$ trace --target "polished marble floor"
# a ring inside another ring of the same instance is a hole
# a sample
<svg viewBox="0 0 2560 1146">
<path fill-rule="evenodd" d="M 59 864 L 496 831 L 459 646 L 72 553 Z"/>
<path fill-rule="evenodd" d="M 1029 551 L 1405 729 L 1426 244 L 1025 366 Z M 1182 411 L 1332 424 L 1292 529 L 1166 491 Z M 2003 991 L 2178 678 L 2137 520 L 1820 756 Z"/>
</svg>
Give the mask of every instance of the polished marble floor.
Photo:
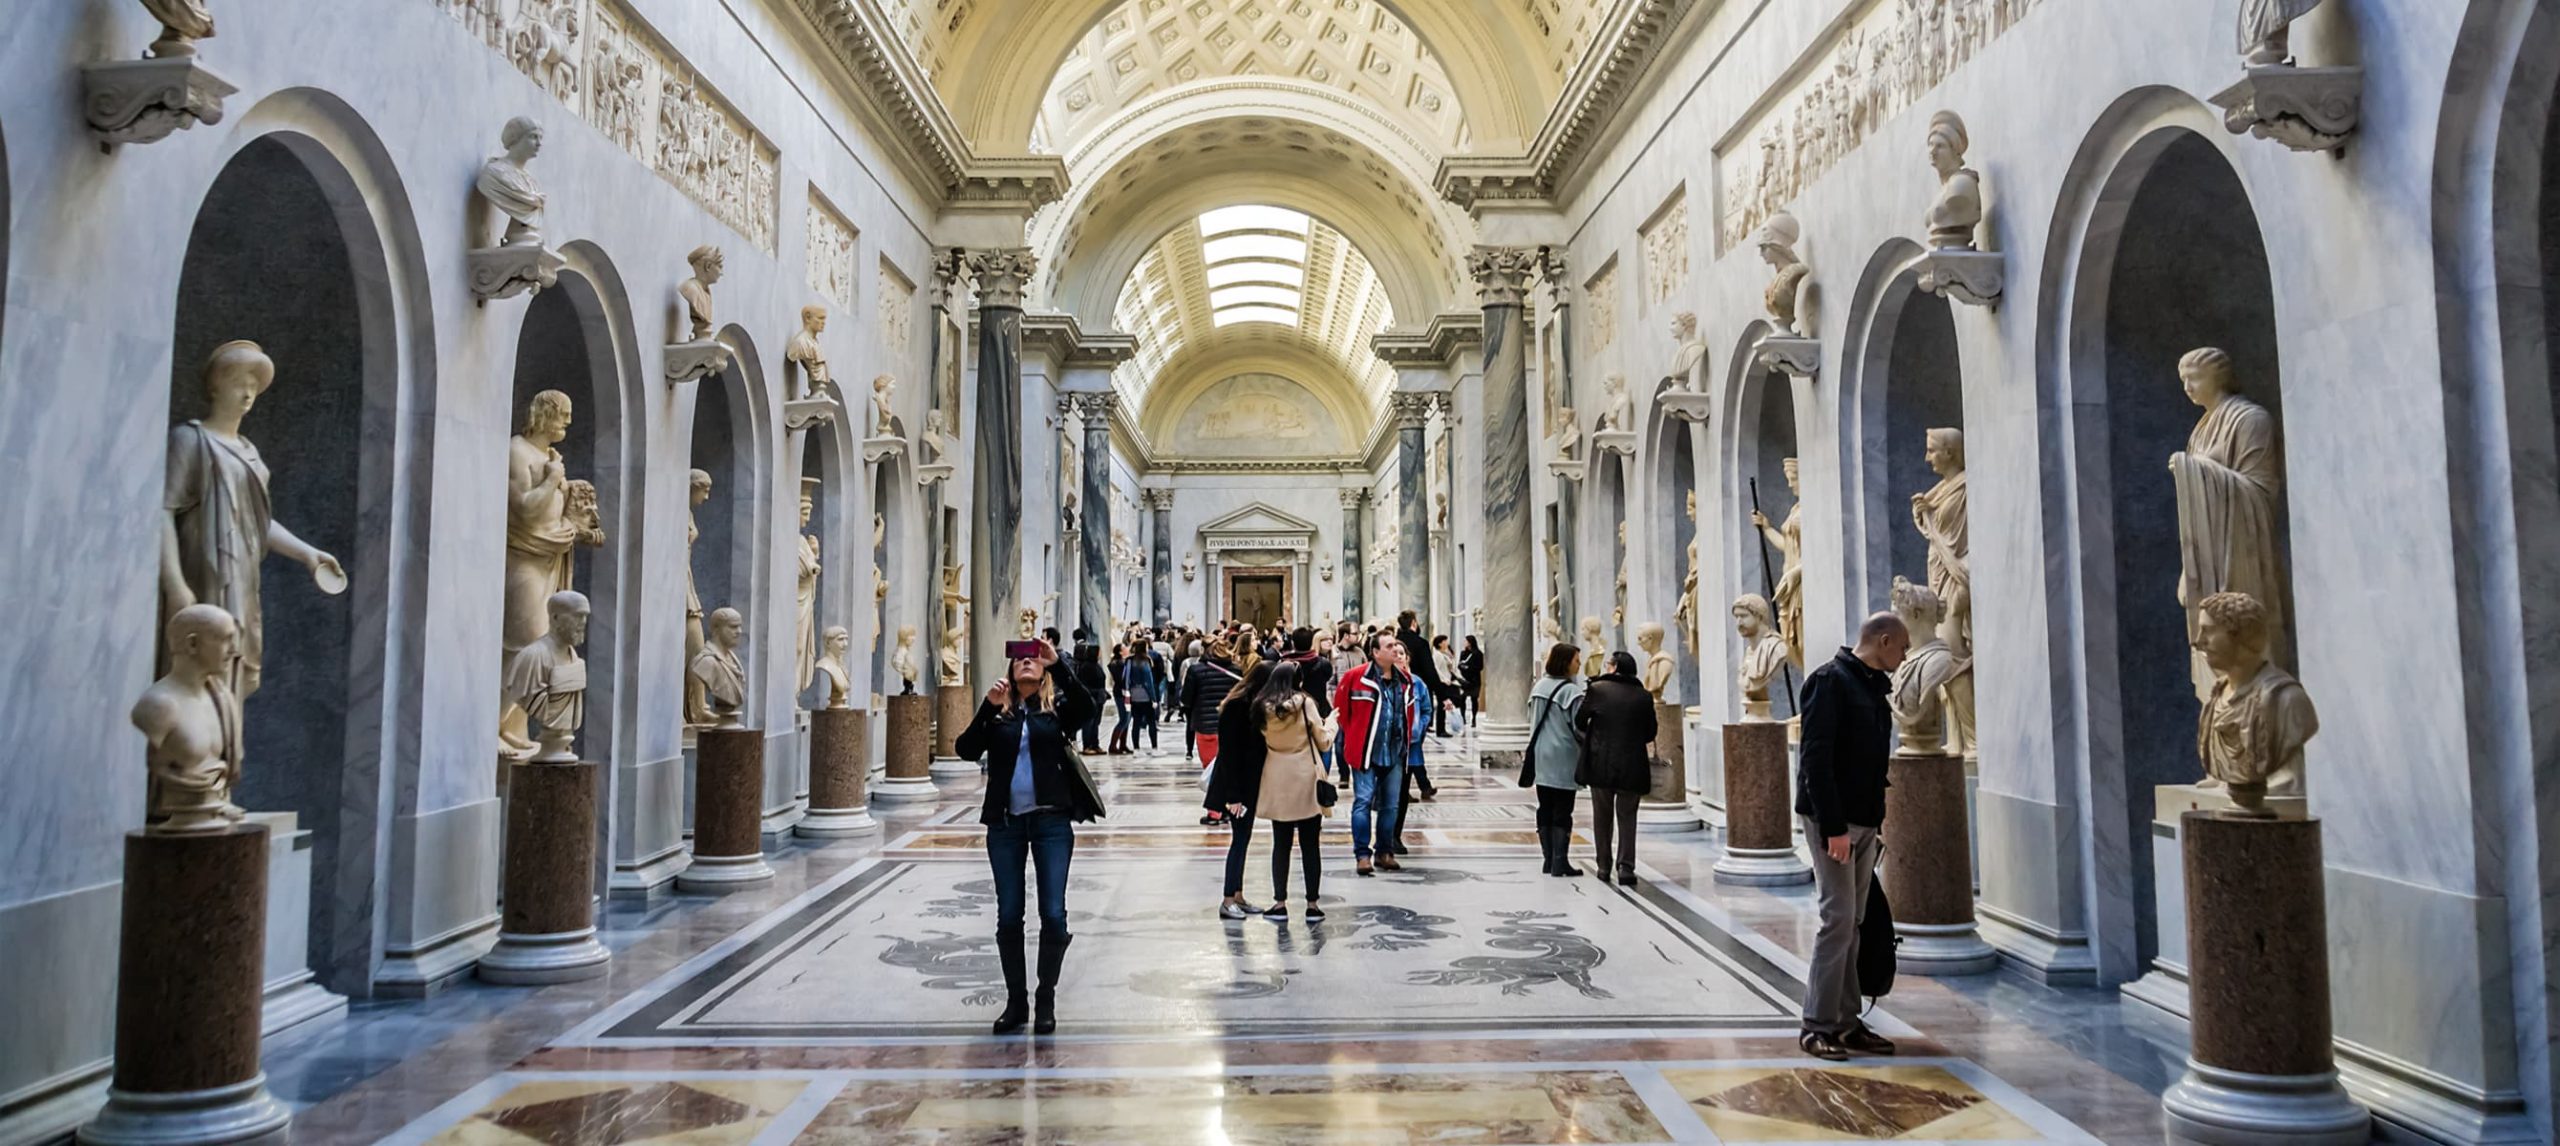
<svg viewBox="0 0 2560 1146">
<path fill-rule="evenodd" d="M 342 1022 L 269 1047 L 271 1085 L 298 1108 L 297 1142 L 433 1144 L 911 1144 L 2156 1142 L 2158 1091 L 2173 1079 L 2183 1046 L 2104 990 L 2060 990 L 2001 976 L 1942 982 L 1906 978 L 1869 1022 L 1904 1043 L 1902 1056 L 1829 1065 L 1796 1054 L 1791 1033 L 1812 926 L 1809 889 L 1735 890 L 1713 884 L 1714 832 L 1643 836 L 1639 887 L 1539 876 L 1528 794 L 1480 768 L 1463 736 L 1431 746 L 1439 799 L 1413 809 L 1406 871 L 1355 878 L 1343 819 L 1327 822 L 1322 922 L 1305 921 L 1294 873 L 1288 921 L 1214 917 L 1226 831 L 1197 825 L 1195 774 L 1177 750 L 1094 759 L 1114 811 L 1078 835 L 1059 1034 L 1040 1040 L 985 1035 L 1001 997 L 974 781 L 945 787 L 942 802 L 888 812 L 881 837 L 782 851 L 773 886 L 723 898 L 684 896 L 612 907 L 602 925 L 618 959 L 606 979 L 536 989 L 462 982 L 425 1001 L 359 1003 Z M 1256 837 L 1245 884 L 1257 905 L 1268 891 L 1267 832 Z"/>
</svg>

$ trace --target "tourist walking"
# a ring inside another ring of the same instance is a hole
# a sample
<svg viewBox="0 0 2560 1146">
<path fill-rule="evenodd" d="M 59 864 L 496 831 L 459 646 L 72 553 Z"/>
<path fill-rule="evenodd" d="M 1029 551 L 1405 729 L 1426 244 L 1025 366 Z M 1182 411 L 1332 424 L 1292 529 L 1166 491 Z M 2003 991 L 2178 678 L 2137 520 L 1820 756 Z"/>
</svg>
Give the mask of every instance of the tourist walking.
<svg viewBox="0 0 2560 1146">
<path fill-rule="evenodd" d="M 1326 917 L 1318 903 L 1321 875 L 1319 844 L 1323 808 L 1318 796 L 1324 773 L 1320 755 L 1330 747 L 1333 739 L 1301 685 L 1298 664 L 1284 661 L 1272 667 L 1266 682 L 1252 693 L 1253 700 L 1247 718 L 1255 725 L 1263 753 L 1251 810 L 1272 825 L 1272 858 L 1273 902 L 1261 913 L 1268 919 L 1285 919 L 1291 844 L 1293 840 L 1301 855 L 1304 872 L 1305 918 L 1313 922 Z M 1237 814 L 1242 804 L 1229 804 L 1228 812 Z"/>
<path fill-rule="evenodd" d="M 1205 769 L 1213 768 L 1223 748 L 1221 738 L 1222 716 L 1220 707 L 1241 680 L 1243 675 L 1233 663 L 1230 645 L 1223 639 L 1212 639 L 1204 657 L 1191 665 L 1186 675 L 1180 706 L 1186 714 L 1186 731 L 1197 749 L 1200 766 Z M 1205 825 L 1218 823 L 1225 816 L 1220 805 L 1211 805 L 1199 821 Z"/>
<path fill-rule="evenodd" d="M 1099 736 L 1103 707 L 1110 688 L 1109 672 L 1101 663 L 1099 646 L 1089 641 L 1082 641 L 1076 647 L 1071 682 L 1086 695 L 1089 703 L 1081 726 L 1070 731 L 1080 731 L 1083 751 L 1087 753 L 1099 753 L 1101 749 Z"/>
<path fill-rule="evenodd" d="M 1582 743 L 1582 765 L 1576 779 L 1591 788 L 1597 874 L 1606 881 L 1614 867 L 1619 885 L 1636 885 L 1634 868 L 1639 804 L 1652 784 L 1651 746 L 1658 733 L 1653 698 L 1638 676 L 1639 666 L 1630 652 L 1621 651 L 1610 654 L 1607 674 L 1588 682 L 1576 721 Z"/>
<path fill-rule="evenodd" d="M 1335 685 L 1333 701 L 1339 734 L 1340 767 L 1353 786 L 1352 837 L 1357 874 L 1373 875 L 1372 839 L 1391 844 L 1409 759 L 1418 752 L 1426 721 L 1425 695 L 1417 681 L 1399 666 L 1401 647 L 1392 636 L 1371 637 L 1368 662 L 1345 673 Z M 1401 866 L 1390 851 L 1377 854 L 1374 867 L 1395 871 Z"/>
<path fill-rule="evenodd" d="M 1055 992 L 1070 941 L 1066 896 L 1074 839 L 1073 824 L 1098 818 L 1104 809 L 1088 778 L 1069 753 L 1069 737 L 1091 714 L 1091 699 L 1068 675 L 1052 647 L 1043 643 L 1038 655 L 1009 661 L 1004 680 L 990 688 L 968 727 L 957 736 L 954 749 L 961 758 L 985 763 L 987 782 L 980 815 L 997 895 L 997 947 L 1007 993 L 1005 1008 L 992 1027 L 996 1035 L 1017 1031 L 1030 1019 L 1035 1033 L 1048 1034 L 1055 1029 Z M 1025 1001 L 1025 939 L 1026 861 L 1036 867 L 1040 935 L 1037 992 L 1031 1007 Z"/>
<path fill-rule="evenodd" d="M 1911 640 L 1905 624 L 1893 613 L 1877 613 L 1860 626 L 1857 647 L 1840 649 L 1833 659 L 1809 673 L 1800 691 L 1801 739 L 1795 808 L 1807 840 L 1815 843 L 1813 863 L 1818 905 L 1818 931 L 1807 977 L 1800 1046 L 1806 1053 L 1829 1060 L 1845 1060 L 1850 1052 L 1893 1054 L 1894 1044 L 1869 1030 L 1859 1018 L 1861 992 L 1858 971 L 1859 927 L 1880 849 L 1890 746 L 1889 673 L 1902 664 Z"/>
<path fill-rule="evenodd" d="M 1582 756 L 1578 718 L 1585 688 L 1575 679 L 1580 652 L 1577 646 L 1559 642 L 1548 649 L 1541 678 L 1532 687 L 1528 703 L 1532 730 L 1520 778 L 1521 787 L 1534 787 L 1537 801 L 1536 826 L 1542 854 L 1542 875 L 1571 876 L 1582 874 L 1570 865 L 1566 852 L 1572 830 L 1574 802 Z"/>
<path fill-rule="evenodd" d="M 1464 638 L 1463 647 L 1458 658 L 1461 687 L 1466 706 L 1466 719 L 1471 723 L 1479 719 L 1484 667 L 1484 657 L 1475 635 L 1469 635 Z"/>
<path fill-rule="evenodd" d="M 1406 609 L 1398 615 L 1396 630 L 1393 635 L 1407 653 L 1410 661 L 1408 670 L 1425 685 L 1429 699 L 1427 711 L 1434 736 L 1449 736 L 1445 718 L 1440 712 L 1439 702 L 1444 684 L 1431 653 L 1431 647 L 1419 629 L 1419 616 L 1416 610 Z"/>
<path fill-rule="evenodd" d="M 1146 644 L 1140 642 L 1123 662 L 1119 683 L 1130 713 L 1128 747 L 1134 750 L 1139 735 L 1143 733 L 1151 750 L 1160 748 L 1157 724 L 1159 690 L 1159 664 Z"/>
<path fill-rule="evenodd" d="M 1444 634 L 1432 637 L 1432 659 L 1440 681 L 1441 691 L 1435 699 L 1435 704 L 1442 707 L 1443 711 L 1457 719 L 1451 731 L 1464 733 L 1467 719 L 1461 704 L 1463 690 L 1456 659 L 1448 637 Z"/>
<path fill-rule="evenodd" d="M 1231 687 L 1216 699 L 1209 723 L 1220 731 L 1206 738 L 1212 747 L 1203 754 L 1215 756 L 1206 775 L 1206 794 L 1203 803 L 1210 813 L 1204 824 L 1227 822 L 1232 830 L 1225 864 L 1221 917 L 1240 920 L 1258 911 L 1243 901 L 1243 877 L 1267 752 L 1252 702 L 1268 684 L 1276 666 L 1263 663 L 1240 678 L 1230 675 Z"/>
</svg>

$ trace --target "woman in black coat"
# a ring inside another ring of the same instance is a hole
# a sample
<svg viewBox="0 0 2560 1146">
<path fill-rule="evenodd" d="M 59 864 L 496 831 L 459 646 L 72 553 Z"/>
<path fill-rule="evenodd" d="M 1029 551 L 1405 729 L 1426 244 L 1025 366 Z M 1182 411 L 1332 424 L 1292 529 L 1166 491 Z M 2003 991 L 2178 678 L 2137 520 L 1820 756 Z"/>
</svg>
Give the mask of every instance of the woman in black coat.
<svg viewBox="0 0 2560 1146">
<path fill-rule="evenodd" d="M 1251 711 L 1253 698 L 1260 694 L 1274 672 L 1274 662 L 1262 661 L 1236 682 L 1219 700 L 1211 724 L 1216 747 L 1203 806 L 1214 815 L 1231 820 L 1231 837 L 1224 872 L 1224 894 L 1220 909 L 1221 918 L 1241 920 L 1259 911 L 1243 900 L 1243 877 L 1266 751 L 1258 721 Z"/>
<path fill-rule="evenodd" d="M 1070 936 L 1065 898 L 1074 840 L 1073 823 L 1088 822 L 1101 814 L 1101 804 L 1084 774 L 1069 758 L 1070 736 L 1092 716 L 1092 699 L 1070 676 L 1045 643 L 1039 656 L 1011 660 L 1005 680 L 990 688 L 969 726 L 956 738 L 955 751 L 961 759 L 985 761 L 987 781 L 981 813 L 998 901 L 997 944 L 1007 989 L 1005 1009 L 992 1028 L 999 1035 L 1019 1030 L 1030 1015 L 1025 998 L 1025 860 L 1036 862 L 1041 923 L 1035 1033 L 1048 1034 L 1055 1026 L 1054 991 Z"/>
<path fill-rule="evenodd" d="M 1099 729 L 1103 700 L 1110 688 L 1110 673 L 1101 663 L 1099 645 L 1088 643 L 1076 647 L 1071 680 L 1088 696 L 1087 716 L 1078 724 L 1068 726 L 1068 732 L 1082 734 L 1082 750 L 1087 754 L 1100 753 Z"/>
<path fill-rule="evenodd" d="M 1607 673 L 1589 683 L 1575 721 L 1584 744 L 1576 780 L 1592 789 L 1598 876 L 1607 880 L 1612 869 L 1611 844 L 1615 835 L 1615 867 L 1618 883 L 1633 887 L 1638 805 L 1652 785 L 1651 746 L 1658 732 L 1652 696 L 1638 677 L 1638 664 L 1630 653 L 1622 651 L 1610 655 Z"/>
<path fill-rule="evenodd" d="M 1464 645 L 1457 659 L 1461 693 L 1464 699 L 1464 718 L 1471 726 L 1479 719 L 1484 667 L 1484 655 L 1474 634 L 1464 637 Z"/>
</svg>

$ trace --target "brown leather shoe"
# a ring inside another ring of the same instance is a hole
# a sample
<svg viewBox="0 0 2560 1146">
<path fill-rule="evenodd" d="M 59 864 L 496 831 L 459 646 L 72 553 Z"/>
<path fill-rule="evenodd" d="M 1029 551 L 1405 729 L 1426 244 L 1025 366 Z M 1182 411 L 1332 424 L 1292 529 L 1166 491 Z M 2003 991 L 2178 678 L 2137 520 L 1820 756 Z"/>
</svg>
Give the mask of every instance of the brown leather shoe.
<svg viewBox="0 0 2560 1146">
<path fill-rule="evenodd" d="M 1402 870 L 1402 865 L 1393 854 L 1381 853 L 1377 858 L 1377 866 L 1379 870 L 1390 871 Z"/>
<path fill-rule="evenodd" d="M 1362 859 L 1357 861 L 1356 868 L 1356 875 L 1363 877 L 1373 876 L 1373 866 L 1370 860 Z"/>
</svg>

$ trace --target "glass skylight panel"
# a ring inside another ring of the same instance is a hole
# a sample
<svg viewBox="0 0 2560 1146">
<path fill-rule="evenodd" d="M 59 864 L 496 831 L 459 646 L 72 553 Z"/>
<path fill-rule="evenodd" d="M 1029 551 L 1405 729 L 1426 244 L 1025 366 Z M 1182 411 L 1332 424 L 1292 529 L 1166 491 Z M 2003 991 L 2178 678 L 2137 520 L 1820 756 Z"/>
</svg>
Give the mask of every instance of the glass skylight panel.
<svg viewBox="0 0 2560 1146">
<path fill-rule="evenodd" d="M 1213 289 L 1240 283 L 1263 283 L 1300 288 L 1305 280 L 1303 267 L 1288 263 L 1251 261 L 1245 261 L 1211 266 L 1205 270 L 1206 284 Z"/>
<path fill-rule="evenodd" d="M 1260 322 L 1294 326 L 1298 321 L 1298 313 L 1294 310 L 1277 306 L 1251 304 L 1228 308 L 1223 308 L 1215 311 L 1215 325 L 1222 327 L 1238 324 Z"/>
<path fill-rule="evenodd" d="M 1303 239 L 1261 234 L 1240 234 L 1207 240 L 1203 245 L 1203 257 L 1208 264 L 1215 264 L 1241 259 L 1268 259 L 1289 262 L 1303 262 L 1307 246 Z"/>
<path fill-rule="evenodd" d="M 1218 308 L 1247 303 L 1262 303 L 1296 309 L 1301 305 L 1301 292 L 1293 288 L 1262 285 L 1241 285 L 1212 290 L 1210 295 L 1212 306 Z"/>
<path fill-rule="evenodd" d="M 1199 217 L 1199 230 L 1204 237 L 1212 237 L 1228 232 L 1244 230 L 1287 231 L 1303 235 L 1308 233 L 1312 221 L 1305 214 L 1282 208 L 1260 205 L 1243 205 L 1216 209 L 1206 212 Z"/>
</svg>

